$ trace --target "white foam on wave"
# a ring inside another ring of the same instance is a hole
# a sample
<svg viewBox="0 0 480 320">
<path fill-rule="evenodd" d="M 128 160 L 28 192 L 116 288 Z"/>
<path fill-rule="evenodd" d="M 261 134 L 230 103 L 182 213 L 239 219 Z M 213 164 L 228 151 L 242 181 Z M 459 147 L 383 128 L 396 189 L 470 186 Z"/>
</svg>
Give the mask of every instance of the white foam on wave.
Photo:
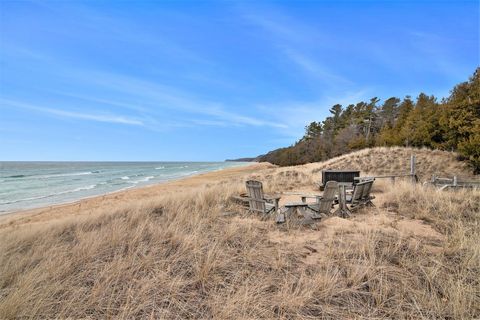
<svg viewBox="0 0 480 320">
<path fill-rule="evenodd" d="M 136 184 L 143 182 L 147 182 L 152 179 L 156 177 L 153 176 L 149 176 L 145 177 L 145 178 L 133 181 L 128 181 L 129 183 Z"/>
<path fill-rule="evenodd" d="M 161 167 L 157 167 L 154 169 L 159 170 L 166 168 L 163 166 L 159 166 Z"/>
<path fill-rule="evenodd" d="M 90 185 L 85 187 L 81 187 L 61 193 L 60 194 L 66 193 L 70 193 L 79 191 L 88 190 L 95 188 L 98 185 L 94 184 L 92 185 Z"/>
<path fill-rule="evenodd" d="M 70 173 L 60 174 L 56 174 L 50 175 L 40 176 L 40 178 L 48 178 L 61 177 L 76 176 L 89 175 L 94 173 L 90 171 L 87 172 L 78 172 Z"/>
<path fill-rule="evenodd" d="M 127 180 L 131 179 L 127 176 L 125 176 L 120 178 L 123 180 Z"/>
<path fill-rule="evenodd" d="M 182 177 L 193 175 L 196 173 L 200 173 L 199 172 L 198 170 L 193 170 L 195 171 L 184 172 L 178 173 L 177 176 Z"/>
<path fill-rule="evenodd" d="M 46 195 L 39 196 L 20 199 L 9 201 L 4 201 L 0 202 L 0 205 L 10 204 L 28 201 L 36 200 L 53 197 L 55 196 L 67 194 L 82 191 L 89 190 L 94 188 L 98 185 L 95 184 L 70 190 L 67 190 L 59 192 Z"/>
</svg>

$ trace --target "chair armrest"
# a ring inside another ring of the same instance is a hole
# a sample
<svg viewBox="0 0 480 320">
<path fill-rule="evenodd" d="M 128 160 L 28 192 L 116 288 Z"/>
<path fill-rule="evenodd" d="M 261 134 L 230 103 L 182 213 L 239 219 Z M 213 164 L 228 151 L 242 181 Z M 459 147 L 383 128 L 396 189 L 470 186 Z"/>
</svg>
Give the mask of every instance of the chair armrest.
<svg viewBox="0 0 480 320">
<path fill-rule="evenodd" d="M 246 201 L 252 201 L 257 202 L 264 203 L 268 202 L 264 199 L 259 199 L 247 197 L 246 198 L 245 197 Z"/>
<path fill-rule="evenodd" d="M 274 204 L 276 213 L 279 209 L 279 203 L 280 197 L 278 197 L 274 199 Z"/>
<path fill-rule="evenodd" d="M 281 198 L 281 196 L 277 195 L 264 195 L 264 199 L 267 200 L 276 200 Z"/>
<path fill-rule="evenodd" d="M 277 212 L 279 209 L 279 202 L 280 198 L 279 196 L 271 199 L 257 199 L 248 197 L 244 198 L 248 201 L 246 202 L 250 201 L 262 203 L 266 203 L 265 204 L 269 203 L 271 204 L 269 200 L 273 200 L 275 209 Z"/>
<path fill-rule="evenodd" d="M 324 196 L 322 195 L 306 195 L 302 194 L 301 197 L 304 198 L 321 198 Z"/>
</svg>

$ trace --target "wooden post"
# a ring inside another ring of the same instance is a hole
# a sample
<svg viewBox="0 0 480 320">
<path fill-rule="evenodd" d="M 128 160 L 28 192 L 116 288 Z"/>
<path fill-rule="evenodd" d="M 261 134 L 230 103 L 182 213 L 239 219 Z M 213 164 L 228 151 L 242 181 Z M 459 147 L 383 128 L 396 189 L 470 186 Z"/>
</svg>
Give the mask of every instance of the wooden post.
<svg viewBox="0 0 480 320">
<path fill-rule="evenodd" d="M 345 184 L 340 184 L 339 187 L 339 207 L 337 211 L 336 212 L 340 217 L 345 218 L 349 217 L 351 214 L 351 213 L 347 206 L 346 199 L 346 188 Z"/>
<path fill-rule="evenodd" d="M 416 181 L 415 176 L 416 173 L 415 168 L 415 164 L 416 156 L 412 154 L 411 156 L 410 167 L 411 170 L 410 171 L 412 183 L 415 184 Z"/>
<path fill-rule="evenodd" d="M 457 187 L 457 182 L 458 184 L 457 180 L 457 176 L 454 176 L 453 179 L 453 186 L 456 187 Z"/>
<path fill-rule="evenodd" d="M 392 175 L 391 180 L 392 185 L 395 185 L 395 177 L 393 176 Z"/>
</svg>

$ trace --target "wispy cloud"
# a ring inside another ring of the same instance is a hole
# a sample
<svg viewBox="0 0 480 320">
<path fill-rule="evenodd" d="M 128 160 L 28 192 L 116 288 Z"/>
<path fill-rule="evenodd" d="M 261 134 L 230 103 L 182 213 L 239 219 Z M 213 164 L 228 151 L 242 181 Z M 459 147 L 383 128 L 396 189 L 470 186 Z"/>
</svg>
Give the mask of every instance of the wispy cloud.
<svg viewBox="0 0 480 320">
<path fill-rule="evenodd" d="M 263 119 L 258 116 L 254 117 L 229 111 L 227 107 L 222 103 L 196 97 L 180 89 L 169 86 L 159 84 L 129 76 L 95 71 L 87 71 L 83 70 L 75 72 L 76 76 L 81 78 L 90 79 L 90 81 L 102 86 L 107 87 L 124 95 L 126 94 L 139 100 L 148 108 L 150 113 L 154 118 L 156 109 L 167 109 L 185 113 L 207 116 L 212 117 L 206 121 L 197 121 L 197 124 L 219 124 L 222 122 L 226 125 L 249 126 L 262 126 L 280 128 L 286 127 L 283 123 Z"/>
<path fill-rule="evenodd" d="M 440 72 L 452 78 L 462 79 L 465 74 L 469 72 L 468 68 L 463 68 L 457 61 L 452 50 L 459 39 L 453 39 L 429 32 L 417 31 L 409 31 L 411 46 L 420 54 L 416 55 L 418 65 L 422 65 L 426 62 L 433 65 Z M 429 57 L 428 61 L 417 58 L 419 57 Z"/>
<path fill-rule="evenodd" d="M 273 41 L 287 41 L 291 44 L 299 44 L 306 47 L 309 43 L 325 43 L 331 38 L 316 28 L 304 23 L 274 6 L 269 6 L 267 10 L 258 11 L 256 10 L 245 8 L 240 11 L 243 19 L 247 22 L 261 28 L 269 33 L 273 38 L 270 39 Z"/>
<path fill-rule="evenodd" d="M 100 122 L 114 123 L 143 126 L 144 124 L 142 121 L 128 118 L 128 117 L 106 114 L 108 115 L 96 114 L 89 114 L 60 110 L 45 108 L 37 108 L 36 110 L 56 115 L 63 117 L 80 119 L 84 120 L 88 120 Z"/>
<path fill-rule="evenodd" d="M 314 77 L 325 81 L 328 83 L 341 84 L 345 84 L 349 85 L 353 82 L 345 78 L 328 70 L 325 66 L 312 59 L 308 57 L 303 54 L 289 48 L 286 48 L 284 51 L 285 55 L 290 58 L 290 60 L 300 67 L 305 71 Z"/>
<path fill-rule="evenodd" d="M 20 47 L 4 47 L 15 56 L 23 56 L 29 59 L 34 59 L 44 67 L 53 66 L 49 71 L 71 83 L 81 84 L 82 87 L 95 87 L 95 92 L 99 88 L 103 89 L 97 96 L 91 93 L 85 94 L 78 92 L 74 93 L 62 90 L 50 90 L 52 94 L 66 97 L 80 105 L 101 106 L 105 109 L 118 107 L 125 110 L 131 110 L 139 114 L 138 118 L 144 120 L 133 119 L 123 116 L 117 116 L 109 114 L 86 114 L 74 111 L 48 108 L 30 107 L 29 109 L 60 116 L 87 120 L 137 125 L 141 125 L 156 131 L 167 128 L 191 126 L 210 126 L 214 125 L 221 126 L 248 126 L 286 128 L 283 124 L 230 111 L 228 107 L 219 102 L 196 97 L 191 93 L 178 88 L 126 75 L 85 68 L 79 69 L 71 66 L 60 57 L 30 50 L 25 50 Z M 177 119 L 158 120 L 160 110 L 167 109 L 181 113 L 208 116 L 212 118 L 191 122 L 177 115 Z M 115 93 L 116 99 L 111 99 L 112 92 Z M 102 92 L 107 92 L 106 97 L 102 97 Z"/>
<path fill-rule="evenodd" d="M 330 70 L 318 57 L 318 54 L 311 53 L 321 51 L 317 46 L 325 47 L 327 43 L 332 43 L 333 41 L 319 31 L 297 21 L 291 17 L 284 15 L 261 15 L 250 12 L 243 15 L 243 18 L 250 23 L 268 32 L 270 36 L 271 43 L 292 63 L 302 70 L 302 71 L 327 85 L 348 85 L 353 83 L 343 76 Z"/>
<path fill-rule="evenodd" d="M 263 120 L 259 118 L 255 118 L 241 115 L 235 113 L 229 112 L 217 107 L 209 107 L 204 110 L 204 113 L 232 123 L 239 124 L 254 126 L 266 126 L 278 128 L 287 128 L 287 125 L 280 122 L 269 121 Z"/>
<path fill-rule="evenodd" d="M 86 113 L 69 110 L 48 108 L 24 103 L 17 100 L 0 99 L 0 103 L 8 103 L 14 106 L 68 118 L 74 118 L 86 120 L 143 126 L 156 131 L 167 128 L 199 126 L 245 126 L 287 128 L 282 122 L 263 119 L 257 115 L 256 117 L 246 115 L 231 111 L 222 103 L 196 97 L 180 89 L 125 75 L 85 69 L 80 70 L 66 66 L 59 66 L 55 69 L 71 81 L 79 82 L 84 84 L 93 85 L 98 88 L 117 93 L 117 99 L 106 98 L 59 91 L 52 91 L 56 94 L 82 101 L 79 105 L 86 104 L 95 106 L 116 107 L 132 110 L 139 114 L 135 117 L 130 117 L 108 113 Z M 188 121 L 189 117 L 182 117 L 182 114 L 190 114 L 210 117 L 206 119 L 198 119 L 194 121 Z M 173 115 L 168 120 L 164 119 L 166 113 L 161 110 L 169 110 Z"/>
<path fill-rule="evenodd" d="M 131 46 L 141 47 L 142 45 L 146 50 L 143 54 L 152 51 L 159 54 L 196 63 L 200 63 L 211 64 L 211 61 L 200 55 L 196 52 L 187 49 L 175 41 L 160 29 L 152 28 L 152 24 L 148 23 L 140 24 L 135 22 L 132 18 L 127 15 L 120 18 L 116 16 L 94 8 L 83 3 L 78 2 L 58 3 L 51 3 L 43 1 L 34 1 L 36 5 L 49 11 L 59 17 L 70 17 L 64 23 L 86 31 L 92 39 L 105 39 L 117 41 L 121 43 L 127 43 Z M 67 36 L 70 38 L 77 36 L 68 28 L 52 28 L 47 31 L 55 34 Z M 169 17 L 176 13 L 170 12 Z"/>
<path fill-rule="evenodd" d="M 297 139 L 302 136 L 305 125 L 306 125 L 313 121 L 320 121 L 330 114 L 328 111 L 330 107 L 337 103 L 346 106 L 349 104 L 356 103 L 367 98 L 367 96 L 370 91 L 366 89 L 362 89 L 362 90 L 350 92 L 346 92 L 340 96 L 325 96 L 315 101 L 290 101 L 272 106 L 273 105 L 262 105 L 258 107 L 265 113 L 275 117 L 280 121 L 284 121 L 285 126 L 291 129 L 280 132 L 285 136 L 291 139 Z"/>
<path fill-rule="evenodd" d="M 100 122 L 140 126 L 144 126 L 144 124 L 141 120 L 127 117 L 126 116 L 111 114 L 102 114 L 88 113 L 72 111 L 43 107 L 27 103 L 5 99 L 0 99 L 0 105 L 5 107 L 6 106 L 31 110 L 61 117 Z"/>
</svg>

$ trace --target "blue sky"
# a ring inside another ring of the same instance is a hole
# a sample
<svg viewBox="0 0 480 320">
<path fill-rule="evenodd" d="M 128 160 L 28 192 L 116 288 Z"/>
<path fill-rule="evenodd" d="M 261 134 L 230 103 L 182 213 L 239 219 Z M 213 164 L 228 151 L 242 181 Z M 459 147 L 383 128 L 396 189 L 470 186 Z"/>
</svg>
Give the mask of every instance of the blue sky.
<svg viewBox="0 0 480 320">
<path fill-rule="evenodd" d="M 0 160 L 214 160 L 258 155 L 279 147 L 290 145 L 302 136 L 305 124 L 324 119 L 334 103 L 348 104 L 376 96 L 383 100 L 393 96 L 417 95 L 421 91 L 443 98 L 455 84 L 467 79 L 479 64 L 479 5 L 477 1 L 349 1 L 278 1 L 274 2 L 206 1 L 111 1 L 1 1 L 0 6 Z"/>
</svg>

